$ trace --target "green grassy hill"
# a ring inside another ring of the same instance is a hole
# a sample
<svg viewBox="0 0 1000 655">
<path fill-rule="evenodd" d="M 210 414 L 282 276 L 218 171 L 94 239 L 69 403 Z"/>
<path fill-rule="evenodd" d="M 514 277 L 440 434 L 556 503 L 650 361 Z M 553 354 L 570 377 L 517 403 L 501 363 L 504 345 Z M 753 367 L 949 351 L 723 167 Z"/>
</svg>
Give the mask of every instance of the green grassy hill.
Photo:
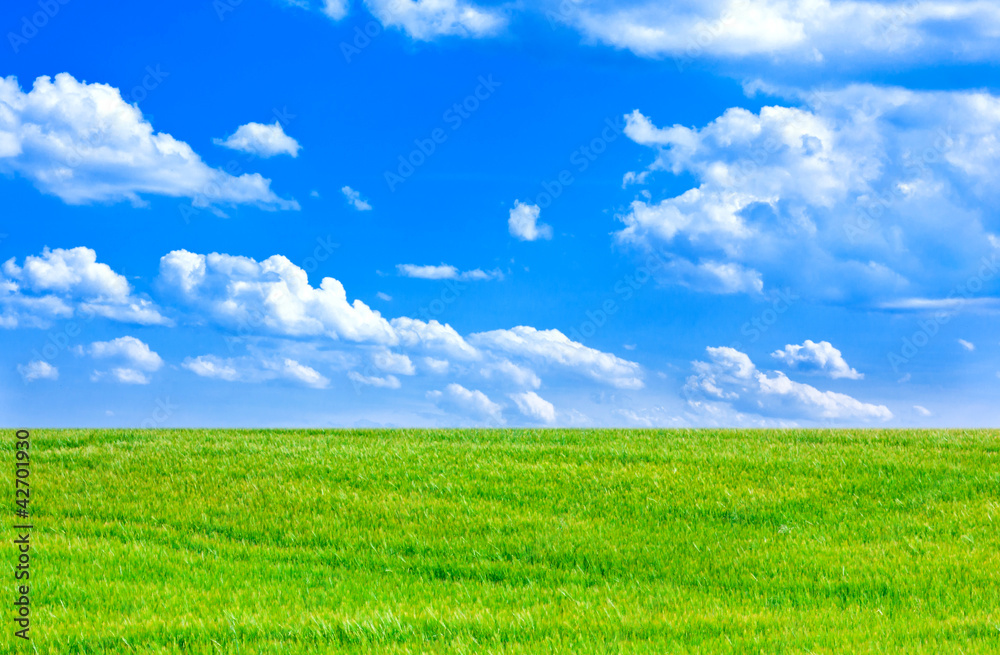
<svg viewBox="0 0 1000 655">
<path fill-rule="evenodd" d="M 1000 651 L 1000 433 L 993 431 L 315 431 L 180 430 L 168 431 L 38 431 L 32 433 L 34 650 L 40 653 L 356 653 L 981 652 Z M 10 500 L 13 508 L 13 431 L 5 431 Z M 13 624 L 7 619 L 2 648 L 14 652 Z M 9 537 L 5 564 L 12 570 L 15 554 Z"/>
</svg>

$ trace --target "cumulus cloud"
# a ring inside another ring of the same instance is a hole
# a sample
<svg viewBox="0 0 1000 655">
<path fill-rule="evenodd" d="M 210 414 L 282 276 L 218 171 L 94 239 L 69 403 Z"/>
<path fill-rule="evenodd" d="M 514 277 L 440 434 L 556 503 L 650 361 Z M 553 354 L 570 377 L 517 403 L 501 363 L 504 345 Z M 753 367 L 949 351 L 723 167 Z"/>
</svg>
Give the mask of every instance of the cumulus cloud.
<svg viewBox="0 0 1000 655">
<path fill-rule="evenodd" d="M 4 262 L 0 276 L 0 327 L 48 327 L 53 320 L 80 316 L 91 318 L 97 316 L 120 322 L 148 325 L 169 325 L 169 321 L 150 300 L 135 295 L 126 278 L 112 270 L 107 264 L 99 263 L 95 250 L 83 247 L 68 249 L 44 249 L 40 256 L 28 256 L 19 267 L 14 257 Z"/>
<path fill-rule="evenodd" d="M 427 370 L 435 374 L 446 374 L 449 370 L 450 364 L 447 360 L 430 357 L 424 357 L 422 361 Z"/>
<path fill-rule="evenodd" d="M 975 350 L 975 346 L 973 343 L 963 339 L 957 339 L 960 346 L 967 351 L 971 352 Z"/>
<path fill-rule="evenodd" d="M 920 405 L 914 405 L 913 408 L 915 411 L 923 417 L 929 417 L 933 415 L 931 411 L 924 407 Z"/>
<path fill-rule="evenodd" d="M 481 7 L 475 4 L 458 0 L 366 0 L 365 4 L 384 26 L 399 28 L 416 40 L 430 40 L 442 36 L 458 36 L 472 38 L 480 38 L 494 35 L 503 29 L 507 22 L 506 18 L 499 10 Z"/>
<path fill-rule="evenodd" d="M 397 269 L 399 275 L 412 278 L 434 280 L 452 280 L 475 281 L 498 279 L 503 279 L 503 274 L 500 270 L 484 271 L 480 269 L 475 269 L 463 272 L 453 266 L 441 263 L 441 265 L 428 265 L 398 264 Z"/>
<path fill-rule="evenodd" d="M 372 310 L 359 299 L 349 303 L 343 285 L 334 278 L 324 278 L 318 288 L 310 285 L 306 271 L 290 262 L 286 257 L 276 255 L 260 262 L 251 258 L 215 253 L 204 255 L 178 249 L 161 258 L 158 283 L 163 291 L 176 297 L 185 305 L 200 310 L 222 325 L 239 330 L 258 329 L 285 336 L 325 336 L 357 342 L 371 342 L 395 345 L 398 339 L 393 329 L 378 311 Z"/>
<path fill-rule="evenodd" d="M 498 424 L 504 424 L 505 422 L 502 416 L 502 407 L 488 398 L 481 390 L 470 390 L 456 383 L 451 383 L 443 390 L 435 390 L 427 393 L 427 397 L 444 407 L 463 415 L 478 420 L 484 420 Z"/>
<path fill-rule="evenodd" d="M 537 223 L 541 212 L 539 206 L 515 201 L 515 206 L 509 211 L 508 227 L 511 235 L 521 240 L 532 241 L 541 239 L 548 240 L 553 237 L 553 230 L 550 225 Z"/>
<path fill-rule="evenodd" d="M 204 355 L 183 360 L 181 366 L 199 376 L 233 382 L 257 383 L 277 379 L 289 381 L 312 388 L 323 389 L 329 386 L 329 379 L 310 367 L 288 357 L 260 358 L 247 356 L 234 358 L 222 358 L 212 355 Z"/>
<path fill-rule="evenodd" d="M 147 344 L 132 336 L 126 336 L 103 342 L 94 342 L 81 350 L 95 359 L 116 359 L 126 364 L 131 368 L 152 372 L 159 370 L 163 365 L 163 361 L 159 354 L 151 350 Z"/>
<path fill-rule="evenodd" d="M 638 110 L 627 116 L 626 136 L 656 153 L 648 169 L 652 174 L 691 175 L 697 183 L 685 192 L 656 201 L 638 198 L 620 218 L 625 227 L 616 234 L 617 241 L 642 251 L 662 253 L 664 278 L 707 291 L 757 293 L 768 288 L 789 288 L 805 297 L 841 302 L 862 300 L 876 304 L 913 297 L 939 298 L 990 266 L 995 276 L 999 226 L 991 215 L 1000 193 L 990 174 L 1000 162 L 996 133 L 1000 128 L 1000 98 L 984 92 L 930 92 L 861 85 L 806 95 L 754 83 L 747 90 L 781 94 L 794 106 L 765 106 L 757 113 L 734 107 L 701 129 L 679 126 L 660 128 Z"/>
<path fill-rule="evenodd" d="M 643 387 L 640 368 L 636 363 L 621 359 L 614 355 L 593 349 L 571 340 L 558 330 L 540 330 L 527 326 L 519 326 L 511 329 L 483 332 L 470 335 L 469 340 L 474 346 L 552 366 L 557 366 L 617 387 L 627 389 L 638 389 Z"/>
<path fill-rule="evenodd" d="M 536 389 L 541 386 L 541 381 L 537 374 L 529 368 L 517 365 L 508 360 L 498 360 L 490 363 L 481 369 L 480 373 L 484 378 L 493 379 L 495 375 L 501 377 L 510 381 L 517 386 L 522 387 L 528 387 Z"/>
<path fill-rule="evenodd" d="M 532 391 L 522 393 L 510 394 L 510 398 L 515 402 L 520 412 L 524 415 L 532 419 L 540 421 L 544 423 L 551 424 L 555 422 L 556 414 L 553 404 L 543 399 L 536 393 Z"/>
<path fill-rule="evenodd" d="M 400 388 L 401 384 L 398 378 L 393 375 L 387 375 L 382 377 L 376 376 L 367 376 L 355 371 L 349 371 L 347 374 L 348 378 L 357 385 L 371 386 L 381 388 L 396 389 Z"/>
<path fill-rule="evenodd" d="M 427 321 L 403 316 L 387 320 L 358 300 L 349 303 L 344 288 L 333 278 L 325 278 L 318 288 L 310 285 L 305 271 L 279 255 L 259 262 L 251 258 L 215 253 L 206 255 L 179 250 L 162 257 L 156 286 L 164 297 L 172 298 L 185 323 L 196 325 L 210 323 L 250 339 L 248 348 L 269 337 L 293 337 L 281 349 L 295 356 L 284 361 L 277 355 L 222 359 L 208 355 L 185 360 L 184 368 L 210 379 L 257 381 L 291 377 L 292 362 L 308 361 L 318 355 L 311 338 L 326 338 L 355 344 L 353 352 L 346 343 L 335 348 L 345 369 L 357 368 L 367 358 L 370 362 L 367 370 L 347 374 L 355 384 L 398 389 L 400 376 L 452 373 L 460 378 L 477 378 L 490 382 L 504 394 L 540 388 L 542 382 L 535 368 L 580 376 L 624 389 L 643 388 L 640 365 L 577 343 L 557 330 L 539 330 L 526 326 L 475 334 L 466 338 L 449 325 L 433 319 Z M 313 350 L 287 351 L 288 344 L 312 343 Z M 312 386 L 326 385 L 324 377 Z"/>
<path fill-rule="evenodd" d="M 26 384 L 37 380 L 57 380 L 59 376 L 58 369 L 54 366 L 43 360 L 35 360 L 23 365 L 17 365 L 17 370 Z"/>
<path fill-rule="evenodd" d="M 285 133 L 281 124 L 277 119 L 273 125 L 252 122 L 239 126 L 235 133 L 224 139 L 217 138 L 212 140 L 216 145 L 266 158 L 272 157 L 280 154 L 286 154 L 296 158 L 301 147 L 296 140 Z"/>
<path fill-rule="evenodd" d="M 367 201 L 362 198 L 360 193 L 349 186 L 344 186 L 341 190 L 350 205 L 351 204 L 357 211 L 368 211 L 372 209 L 371 205 Z"/>
<path fill-rule="evenodd" d="M 149 374 L 159 370 L 164 364 L 162 358 L 145 343 L 133 336 L 125 336 L 108 341 L 91 343 L 88 347 L 77 347 L 76 352 L 87 355 L 97 360 L 111 360 L 121 365 L 107 370 L 95 370 L 90 377 L 94 381 L 109 379 L 126 384 L 148 384 L 152 381 Z"/>
<path fill-rule="evenodd" d="M 935 61 L 992 61 L 998 52 L 996 38 L 1000 31 L 1000 8 L 994 3 L 977 0 L 924 0 L 920 2 L 886 2 L 854 0 L 673 0 L 667 1 L 564 3 L 556 18 L 579 29 L 589 40 L 624 49 L 644 57 L 673 57 L 680 70 L 696 58 L 730 59 L 751 58 L 760 61 L 808 67 L 834 63 L 867 67 L 894 62 Z"/>
<path fill-rule="evenodd" d="M 95 370 L 91 375 L 91 380 L 95 382 L 108 379 L 123 384 L 147 385 L 151 382 L 151 378 L 147 373 L 133 368 L 125 367 L 116 367 L 106 371 L 100 370 Z"/>
<path fill-rule="evenodd" d="M 392 318 L 391 325 L 395 332 L 400 344 L 412 349 L 422 349 L 445 354 L 454 359 L 462 361 L 478 360 L 482 357 L 481 353 L 466 341 L 454 328 L 447 324 L 443 324 L 434 319 L 427 322 L 407 317 Z"/>
<path fill-rule="evenodd" d="M 809 385 L 793 381 L 781 372 L 768 373 L 758 370 L 746 354 L 729 347 L 710 348 L 707 351 L 709 361 L 696 361 L 692 363 L 694 374 L 686 380 L 685 390 L 692 404 L 706 401 L 711 404 L 726 405 L 739 411 L 762 416 L 795 419 L 849 421 L 889 420 L 893 415 L 885 405 L 868 404 L 844 394 L 819 390 Z"/>
<path fill-rule="evenodd" d="M 343 18 L 347 15 L 350 5 L 349 0 L 283 0 L 286 5 L 309 10 L 315 10 L 322 13 L 332 20 L 337 21 Z"/>
<path fill-rule="evenodd" d="M 205 164 L 189 145 L 168 134 L 155 132 L 138 108 L 125 102 L 118 89 L 105 84 L 80 82 L 67 73 L 36 78 L 31 92 L 23 92 L 14 76 L 0 79 L 0 172 L 15 173 L 28 179 L 42 192 L 52 194 L 70 204 L 129 201 L 141 205 L 143 194 L 190 198 L 194 207 L 252 204 L 268 209 L 298 209 L 296 201 L 279 198 L 270 188 L 270 181 L 256 173 L 234 176 Z"/>
<path fill-rule="evenodd" d="M 381 371 L 394 374 L 411 376 L 416 373 L 415 367 L 410 359 L 407 355 L 399 353 L 395 353 L 386 349 L 382 349 L 375 351 L 372 355 L 372 361 L 374 366 Z"/>
<path fill-rule="evenodd" d="M 805 371 L 813 371 L 822 373 L 833 379 L 843 379 L 861 380 L 865 376 L 849 366 L 838 349 L 832 346 L 831 342 L 823 341 L 817 343 L 807 339 L 802 345 L 789 344 L 783 349 L 773 352 L 772 356 L 780 361 L 789 368 Z"/>
</svg>

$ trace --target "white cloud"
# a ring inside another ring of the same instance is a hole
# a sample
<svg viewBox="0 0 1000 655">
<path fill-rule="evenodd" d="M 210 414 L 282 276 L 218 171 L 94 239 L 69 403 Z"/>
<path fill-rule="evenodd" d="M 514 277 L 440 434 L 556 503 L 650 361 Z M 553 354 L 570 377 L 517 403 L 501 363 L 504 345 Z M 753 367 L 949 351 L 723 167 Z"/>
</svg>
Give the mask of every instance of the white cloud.
<svg viewBox="0 0 1000 655">
<path fill-rule="evenodd" d="M 126 103 L 116 88 L 103 84 L 80 82 L 67 73 L 61 73 L 53 79 L 47 76 L 37 78 L 30 93 L 22 92 L 15 77 L 0 78 L 0 172 L 16 173 L 28 179 L 42 192 L 54 195 L 70 204 L 129 201 L 139 205 L 143 194 L 190 198 L 195 208 L 223 204 L 254 204 L 266 209 L 298 209 L 297 202 L 278 197 L 270 188 L 270 181 L 257 174 L 244 174 L 237 177 L 205 164 L 188 144 L 164 133 L 156 133 L 137 107 Z"/>
<path fill-rule="evenodd" d="M 388 375 L 384 377 L 372 376 L 366 376 L 354 371 L 349 371 L 347 375 L 350 380 L 359 385 L 371 386 L 381 388 L 398 389 L 401 385 L 400 380 L 393 375 Z"/>
<path fill-rule="evenodd" d="M 975 345 L 967 340 L 961 339 L 957 339 L 958 343 L 967 351 L 971 352 L 975 350 Z"/>
<path fill-rule="evenodd" d="M 151 382 L 150 376 L 143 372 L 132 368 L 124 367 L 115 367 L 108 371 L 104 371 L 94 370 L 91 376 L 91 380 L 95 382 L 108 378 L 119 383 L 125 384 L 146 385 Z"/>
<path fill-rule="evenodd" d="M 933 415 L 931 411 L 924 407 L 919 405 L 913 405 L 913 409 L 923 417 L 929 417 Z"/>
<path fill-rule="evenodd" d="M 326 388 L 329 384 L 329 380 L 314 369 L 291 359 L 285 358 L 282 362 L 281 366 L 278 370 L 280 376 L 296 381 L 313 388 Z"/>
<path fill-rule="evenodd" d="M 403 264 L 397 265 L 397 270 L 400 276 L 420 279 L 439 280 L 465 280 L 476 281 L 496 279 L 503 280 L 503 274 L 500 270 L 484 271 L 480 269 L 475 269 L 463 272 L 453 266 L 441 263 L 441 265 L 425 265 Z"/>
<path fill-rule="evenodd" d="M 707 348 L 709 362 L 696 361 L 692 363 L 695 373 L 687 379 L 685 390 L 693 407 L 702 402 L 726 405 L 737 410 L 768 417 L 801 418 L 812 420 L 889 420 L 893 414 L 883 405 L 866 404 L 844 394 L 819 390 L 811 386 L 793 381 L 780 372 L 767 373 L 758 370 L 746 354 L 729 347 L 711 348 Z"/>
<path fill-rule="evenodd" d="M 765 106 L 757 113 L 734 107 L 701 129 L 682 126 L 659 128 L 638 110 L 627 116 L 625 135 L 656 153 L 648 170 L 655 175 L 690 175 L 697 181 L 689 191 L 657 201 L 638 198 L 621 218 L 625 227 L 616 234 L 618 242 L 661 255 L 659 277 L 709 292 L 758 292 L 770 288 L 789 288 L 804 296 L 838 302 L 861 300 L 878 304 L 913 297 L 943 297 L 984 270 L 996 272 L 997 239 L 989 217 L 1000 191 L 989 171 L 1000 165 L 1000 99 L 985 92 L 929 92 L 861 85 L 807 95 L 750 84 L 747 90 L 784 94 L 795 106 Z"/>
<path fill-rule="evenodd" d="M 273 125 L 252 122 L 239 126 L 235 133 L 224 139 L 216 138 L 212 140 L 214 144 L 231 149 L 256 155 L 263 158 L 267 158 L 282 154 L 286 154 L 296 158 L 301 147 L 296 140 L 285 133 L 281 124 L 277 119 Z"/>
<path fill-rule="evenodd" d="M 540 215 L 540 206 L 515 201 L 514 207 L 510 210 L 508 224 L 510 234 L 520 240 L 533 241 L 541 239 L 546 240 L 551 239 L 553 235 L 553 230 L 551 226 L 546 224 L 538 224 L 538 219 Z"/>
<path fill-rule="evenodd" d="M 34 360 L 25 365 L 17 364 L 17 370 L 26 384 L 37 380 L 57 380 L 59 376 L 58 369 L 54 366 L 43 360 Z"/>
<path fill-rule="evenodd" d="M 323 0 L 322 12 L 333 20 L 339 20 L 345 17 L 349 8 L 349 0 Z"/>
<path fill-rule="evenodd" d="M 378 311 L 373 310 L 358 299 L 349 304 L 343 285 L 334 278 L 324 278 L 317 289 L 310 285 L 306 271 L 290 262 L 286 257 L 276 255 L 260 262 L 250 258 L 216 253 L 205 255 L 179 250 L 167 254 L 161 259 L 158 283 L 165 292 L 175 295 L 185 304 L 205 312 L 218 323 L 239 330 L 264 331 L 287 336 L 310 336 L 325 335 L 335 339 L 393 345 L 398 341 L 394 330 Z"/>
<path fill-rule="evenodd" d="M 392 352 L 386 349 L 376 350 L 372 355 L 372 361 L 375 367 L 383 372 L 410 376 L 416 373 L 415 367 L 409 357 L 404 354 Z"/>
<path fill-rule="evenodd" d="M 391 324 L 400 343 L 408 348 L 420 348 L 445 354 L 454 359 L 465 361 L 481 359 L 481 353 L 467 342 L 454 328 L 447 324 L 442 324 L 438 321 L 433 319 L 428 322 L 406 317 L 392 319 Z"/>
<path fill-rule="evenodd" d="M 278 379 L 290 381 L 312 388 L 323 389 L 329 386 L 330 380 L 314 369 L 288 357 L 261 358 L 248 356 L 233 358 L 221 358 L 211 354 L 185 359 L 181 366 L 199 376 L 233 382 L 257 383 Z"/>
<path fill-rule="evenodd" d="M 785 348 L 772 353 L 772 357 L 777 359 L 790 368 L 806 371 L 815 371 L 823 373 L 834 379 L 842 378 L 856 380 L 863 379 L 864 375 L 849 366 L 838 349 L 832 346 L 831 342 L 823 341 L 817 343 L 807 339 L 802 345 L 787 344 Z"/>
<path fill-rule="evenodd" d="M 349 0 L 283 0 L 286 5 L 308 10 L 311 9 L 319 11 L 332 20 L 339 21 L 347 15 L 350 3 Z"/>
<path fill-rule="evenodd" d="M 351 204 L 357 211 L 368 211 L 372 209 L 371 205 L 366 200 L 362 199 L 361 194 L 348 186 L 344 186 L 341 190 L 350 205 Z"/>
<path fill-rule="evenodd" d="M 998 51 L 996 39 L 1000 31 L 1000 6 L 983 0 L 924 0 L 917 2 L 886 2 L 851 0 L 677 0 L 666 2 L 645 1 L 628 3 L 616 2 L 563 3 L 561 20 L 578 28 L 589 40 L 629 50 L 642 57 L 673 57 L 681 71 L 690 61 L 704 57 L 728 59 L 753 58 L 786 66 L 819 66 L 833 62 L 864 67 L 893 62 L 905 63 L 943 61 L 993 61 Z"/>
<path fill-rule="evenodd" d="M 202 377 L 225 380 L 226 381 L 236 381 L 241 380 L 241 374 L 233 363 L 233 360 L 227 360 L 208 355 L 185 359 L 181 366 Z"/>
<path fill-rule="evenodd" d="M 577 373 L 620 388 L 638 389 L 643 387 L 639 364 L 621 359 L 614 355 L 593 349 L 573 341 L 557 330 L 540 330 L 527 326 L 519 326 L 508 330 L 497 330 L 470 335 L 469 340 L 475 346 L 514 356 L 518 356 L 544 364 L 560 366 Z"/>
<path fill-rule="evenodd" d="M 487 379 L 493 379 L 494 372 L 510 380 L 516 385 L 520 387 L 528 387 L 536 389 L 541 386 L 541 380 L 534 371 L 526 367 L 519 366 L 507 360 L 502 360 L 488 364 L 480 370 L 480 374 Z"/>
<path fill-rule="evenodd" d="M 545 400 L 532 391 L 522 393 L 510 394 L 510 398 L 514 400 L 520 412 L 530 418 L 549 424 L 555 423 L 556 415 L 553 404 Z"/>
<path fill-rule="evenodd" d="M 449 361 L 430 357 L 424 357 L 423 360 L 424 366 L 431 372 L 435 374 L 446 374 L 450 367 Z"/>
<path fill-rule="evenodd" d="M 94 342 L 82 350 L 95 359 L 117 359 L 129 366 L 127 367 L 149 372 L 155 372 L 163 366 L 163 360 L 156 352 L 152 351 L 147 344 L 132 336 L 123 336 L 110 341 L 100 342 Z"/>
<path fill-rule="evenodd" d="M 430 40 L 442 36 L 458 36 L 474 38 L 491 36 L 503 29 L 507 22 L 505 16 L 498 10 L 485 8 L 460 0 L 366 0 L 365 4 L 384 26 L 400 28 L 413 38 L 419 40 Z"/>
<path fill-rule="evenodd" d="M 485 420 L 497 424 L 501 424 L 505 422 L 502 416 L 502 407 L 488 398 L 481 390 L 470 390 L 456 383 L 451 383 L 442 391 L 431 391 L 426 394 L 428 398 L 460 413 L 478 420 Z"/>
<path fill-rule="evenodd" d="M 159 313 L 159 309 L 149 300 L 135 295 L 125 277 L 115 272 L 106 264 L 97 262 L 96 252 L 90 248 L 79 247 L 70 249 L 43 249 L 41 256 L 28 256 L 19 267 L 14 257 L 4 262 L 0 276 L 0 327 L 48 327 L 53 320 L 80 316 L 91 317 L 98 316 L 121 322 L 149 325 L 167 325 L 171 322 Z"/>
<path fill-rule="evenodd" d="M 151 382 L 150 374 L 159 370 L 164 363 L 161 357 L 146 344 L 135 337 L 126 336 L 103 342 L 94 342 L 88 346 L 74 349 L 79 354 L 86 354 L 97 360 L 116 360 L 120 365 L 107 370 L 94 370 L 90 379 L 96 382 L 107 378 L 120 383 L 145 385 Z"/>
<path fill-rule="evenodd" d="M 383 292 L 377 292 L 376 297 L 380 299 L 381 300 L 388 302 L 392 301 L 392 297 L 389 295 Z"/>
</svg>

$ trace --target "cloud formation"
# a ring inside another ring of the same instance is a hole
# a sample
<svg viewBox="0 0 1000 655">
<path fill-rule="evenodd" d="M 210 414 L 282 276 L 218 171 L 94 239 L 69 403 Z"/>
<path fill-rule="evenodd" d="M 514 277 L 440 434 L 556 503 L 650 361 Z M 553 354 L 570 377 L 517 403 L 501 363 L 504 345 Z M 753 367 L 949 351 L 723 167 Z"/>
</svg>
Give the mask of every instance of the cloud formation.
<svg viewBox="0 0 1000 655">
<path fill-rule="evenodd" d="M 490 423 L 503 425 L 505 421 L 502 415 L 502 406 L 490 400 L 486 394 L 478 390 L 470 390 L 456 383 L 451 383 L 446 386 L 444 390 L 434 390 L 427 393 L 428 398 L 446 407 L 454 407 L 460 414 L 469 415 L 480 420 L 484 420 Z"/>
<path fill-rule="evenodd" d="M 28 179 L 42 192 L 54 195 L 70 204 L 129 201 L 140 206 L 143 194 L 190 198 L 194 207 L 251 204 L 267 209 L 298 209 L 297 202 L 278 197 L 270 188 L 270 180 L 251 173 L 235 176 L 205 164 L 188 144 L 162 132 L 157 133 L 136 106 L 124 102 L 118 89 L 105 84 L 80 82 L 66 72 L 37 78 L 30 92 L 23 93 L 15 77 L 0 78 L 0 172 L 15 173 Z"/>
<path fill-rule="evenodd" d="M 636 199 L 621 217 L 625 227 L 615 235 L 618 242 L 645 251 L 659 250 L 673 263 L 663 269 L 667 279 L 702 290 L 724 292 L 790 288 L 805 298 L 839 301 L 863 300 L 876 304 L 905 298 L 939 298 L 977 275 L 1000 251 L 999 229 L 991 210 L 1000 194 L 988 171 L 1000 164 L 996 133 L 1000 126 L 1000 98 L 983 92 L 928 92 L 862 85 L 807 95 L 750 84 L 750 92 L 784 93 L 801 106 L 766 106 L 757 113 L 734 107 L 703 128 L 658 127 L 638 110 L 627 116 L 626 136 L 656 153 L 647 183 L 653 185 L 657 174 L 692 175 L 697 185 L 681 194 L 660 200 Z"/>
<path fill-rule="evenodd" d="M 59 376 L 58 369 L 54 366 L 43 360 L 35 360 L 25 364 L 17 364 L 17 370 L 26 384 L 38 380 L 57 380 Z"/>
<path fill-rule="evenodd" d="M 812 371 L 822 373 L 833 379 L 845 379 L 860 380 L 865 376 L 849 366 L 838 349 L 832 346 L 831 342 L 823 341 L 817 343 L 807 339 L 802 345 L 789 344 L 783 349 L 773 352 L 772 356 L 783 363 L 786 367 L 803 371 Z"/>
<path fill-rule="evenodd" d="M 510 398 L 514 400 L 520 412 L 527 417 L 548 424 L 554 423 L 556 419 L 556 413 L 553 404 L 540 397 L 534 390 L 522 393 L 510 394 Z"/>
<path fill-rule="evenodd" d="M 0 328 L 29 327 L 47 328 L 55 320 L 81 316 L 87 318 L 102 317 L 114 321 L 146 325 L 166 325 L 171 323 L 150 300 L 136 295 L 125 277 L 115 272 L 106 264 L 98 262 L 96 252 L 90 248 L 79 247 L 70 249 L 43 249 L 42 255 L 26 257 L 22 265 L 18 266 L 14 257 L 4 262 L 0 276 Z"/>
<path fill-rule="evenodd" d="M 88 346 L 76 349 L 79 354 L 85 354 L 96 360 L 110 360 L 121 365 L 108 370 L 95 370 L 90 378 L 94 381 L 108 378 L 126 384 L 149 384 L 151 380 L 149 374 L 158 371 L 164 364 L 162 358 L 145 343 L 133 336 L 125 336 L 103 342 L 94 342 Z"/>
<path fill-rule="evenodd" d="M 809 385 L 793 381 L 781 372 L 768 373 L 758 370 L 746 354 L 729 347 L 706 348 L 708 361 L 696 361 L 692 363 L 694 374 L 688 378 L 684 389 L 692 405 L 704 404 L 729 406 L 738 411 L 766 417 L 792 419 L 848 421 L 883 421 L 893 418 L 892 412 L 884 405 L 867 404 L 844 394 L 828 391 L 821 391 Z"/>
<path fill-rule="evenodd" d="M 817 68 L 833 64 L 866 68 L 896 62 L 991 61 L 998 52 L 996 37 L 1000 30 L 1000 6 L 981 0 L 919 0 L 896 2 L 853 0 L 675 0 L 666 1 L 641 0 L 637 2 L 596 1 L 560 4 L 561 12 L 550 12 L 550 16 L 579 30 L 590 41 L 632 51 L 642 57 L 671 57 L 681 71 L 697 58 L 734 61 L 749 59 L 758 65 L 775 64 Z"/>
<path fill-rule="evenodd" d="M 507 355 L 521 358 L 544 365 L 559 367 L 622 389 L 638 389 L 643 387 L 639 365 L 610 354 L 593 349 L 573 341 L 558 330 L 541 330 L 528 326 L 518 326 L 511 329 L 489 331 L 470 335 L 469 340 L 473 345 Z"/>
<path fill-rule="evenodd" d="M 276 120 L 273 125 L 263 124 L 252 122 L 242 125 L 231 135 L 224 139 L 217 138 L 212 140 L 216 145 L 266 158 L 272 157 L 280 154 L 286 154 L 295 158 L 301 148 L 300 144 L 293 138 L 286 134 L 280 122 Z"/>
<path fill-rule="evenodd" d="M 550 225 L 538 223 L 540 212 L 540 206 L 515 201 L 515 205 L 509 212 L 508 226 L 510 234 L 518 239 L 526 241 L 545 240 L 551 239 L 554 231 Z"/>
<path fill-rule="evenodd" d="M 212 355 L 204 355 L 183 360 L 182 367 L 201 377 L 212 378 L 233 382 L 258 383 L 271 380 L 287 380 L 310 388 L 323 389 L 329 386 L 330 380 L 312 368 L 288 357 L 262 358 L 254 357 L 222 358 Z"/>
<path fill-rule="evenodd" d="M 507 25 L 507 19 L 500 10 L 481 7 L 475 4 L 458 0 L 365 0 L 365 4 L 371 13 L 386 27 L 397 27 L 416 40 L 428 41 L 443 36 L 455 36 L 471 38 L 481 38 L 495 35 Z"/>
<path fill-rule="evenodd" d="M 394 345 L 399 339 L 387 321 L 360 300 L 348 301 L 343 285 L 334 278 L 324 278 L 317 289 L 309 284 L 307 272 L 279 254 L 260 262 L 251 258 L 215 253 L 205 255 L 178 250 L 161 257 L 159 287 L 188 307 L 204 312 L 219 324 L 246 332 L 265 332 L 288 336 L 310 336 L 323 335 L 336 339 Z"/>
<path fill-rule="evenodd" d="M 442 263 L 441 265 L 426 265 L 400 264 L 396 267 L 399 275 L 412 278 L 432 280 L 451 280 L 478 281 L 496 279 L 503 280 L 503 274 L 498 268 L 488 272 L 481 269 L 475 269 L 467 271 L 461 271 L 454 266 Z"/>
<path fill-rule="evenodd" d="M 372 208 L 368 202 L 362 198 L 360 193 L 349 186 L 343 186 L 341 191 L 347 200 L 349 204 L 359 211 L 370 211 Z"/>
</svg>

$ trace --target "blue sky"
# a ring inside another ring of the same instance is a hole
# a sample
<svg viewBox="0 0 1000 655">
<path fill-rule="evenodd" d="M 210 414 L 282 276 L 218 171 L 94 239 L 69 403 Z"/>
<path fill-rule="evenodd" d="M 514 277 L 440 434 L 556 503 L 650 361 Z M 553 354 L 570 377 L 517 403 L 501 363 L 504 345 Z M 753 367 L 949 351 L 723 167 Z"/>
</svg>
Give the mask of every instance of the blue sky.
<svg viewBox="0 0 1000 655">
<path fill-rule="evenodd" d="M 997 66 L 1000 7 L 980 1 L 789 1 L 473 3 L 454 0 L 199 1 L 150 6 L 36 1 L 7 3 L 0 56 L 0 416 L 5 425 L 94 426 L 833 426 L 995 425 L 998 419 L 1000 246 Z"/>
</svg>

